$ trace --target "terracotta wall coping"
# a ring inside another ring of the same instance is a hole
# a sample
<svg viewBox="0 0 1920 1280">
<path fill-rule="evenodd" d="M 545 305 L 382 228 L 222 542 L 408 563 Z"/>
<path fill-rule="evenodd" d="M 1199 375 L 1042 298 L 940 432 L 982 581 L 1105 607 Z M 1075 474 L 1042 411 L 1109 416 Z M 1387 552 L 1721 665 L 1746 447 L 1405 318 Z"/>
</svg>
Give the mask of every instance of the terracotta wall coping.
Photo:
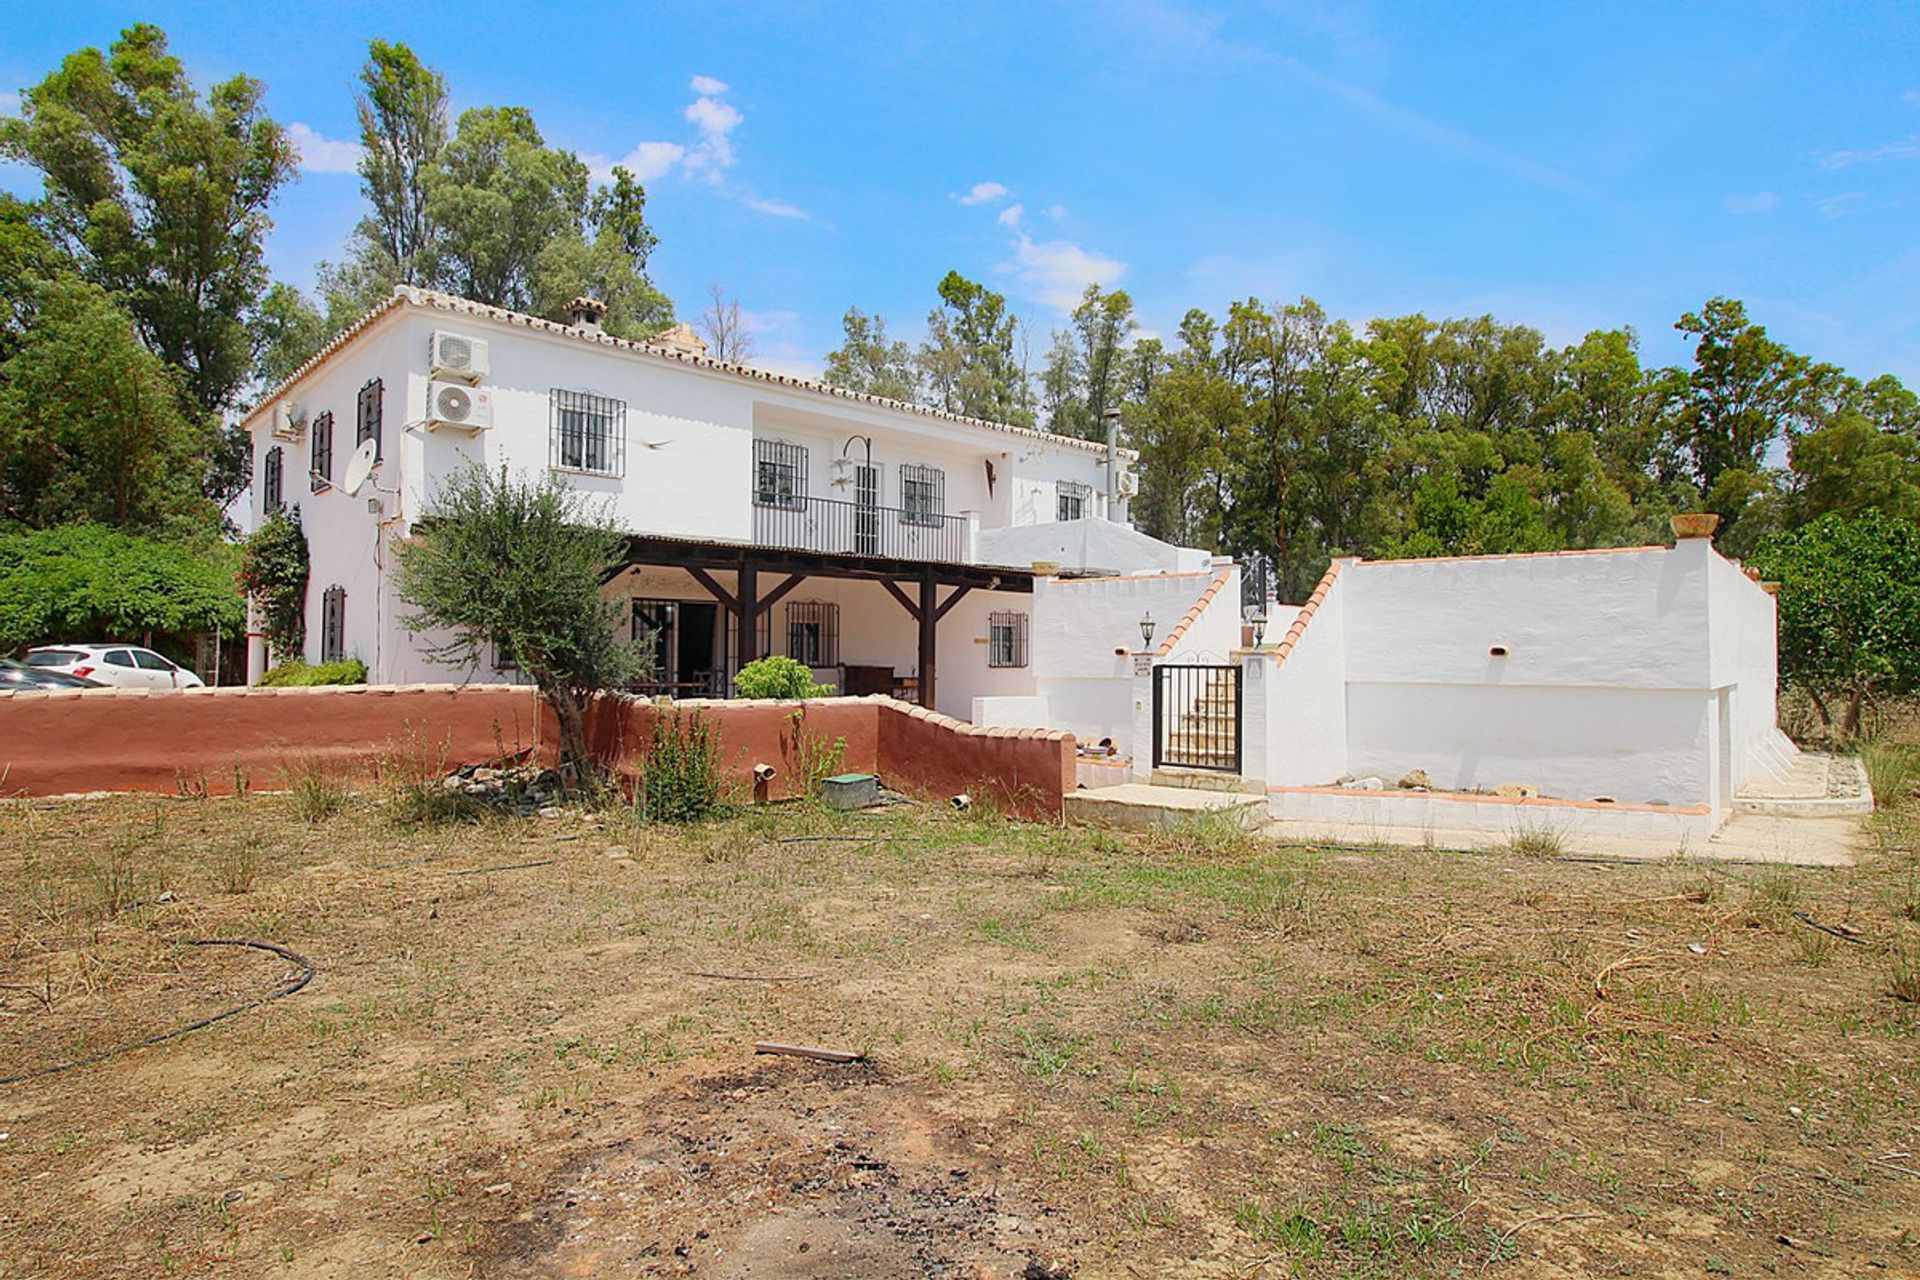
<svg viewBox="0 0 1920 1280">
<path fill-rule="evenodd" d="M 1232 570 L 1231 566 L 1214 572 L 1213 580 L 1182 618 L 1171 630 L 1156 651 L 1156 656 L 1170 656 L 1178 642 L 1202 614 L 1224 587 L 1231 576 Z"/>
<path fill-rule="evenodd" d="M 468 683 L 432 683 L 401 685 L 329 685 L 273 687 L 265 686 L 208 686 L 179 689 L 124 688 L 109 686 L 99 688 L 11 689 L 0 690 L 0 698 L 21 697 L 141 698 L 154 696 L 205 697 L 279 697 L 283 696 L 361 694 L 384 696 L 408 692 L 441 692 L 453 694 L 475 690 L 519 689 L 531 694 L 537 691 L 530 685 Z"/>
<path fill-rule="evenodd" d="M 1343 566 L 1342 560 L 1334 560 L 1305 604 L 1301 606 L 1284 637 L 1277 643 L 1272 651 L 1274 665 L 1277 669 L 1292 652 L 1321 605 L 1329 593 Z"/>
</svg>

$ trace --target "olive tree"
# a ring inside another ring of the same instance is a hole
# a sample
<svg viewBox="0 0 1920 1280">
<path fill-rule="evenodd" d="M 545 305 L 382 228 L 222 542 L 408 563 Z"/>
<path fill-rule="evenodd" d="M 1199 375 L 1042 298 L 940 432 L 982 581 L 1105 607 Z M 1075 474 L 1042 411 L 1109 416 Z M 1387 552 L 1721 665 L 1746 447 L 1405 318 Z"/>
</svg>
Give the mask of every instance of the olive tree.
<svg viewBox="0 0 1920 1280">
<path fill-rule="evenodd" d="M 416 535 L 396 547 L 397 586 L 412 613 L 402 621 L 412 633 L 431 635 L 425 650 L 434 661 L 471 666 L 487 643 L 496 645 L 529 675 L 553 711 L 558 725 L 560 766 L 578 781 L 591 775 L 585 715 L 597 694 L 643 674 L 647 661 L 638 647 L 617 637 L 618 606 L 602 593 L 602 585 L 623 562 L 624 535 L 607 509 L 551 475 L 535 479 L 469 465 L 448 477 L 434 494 Z"/>
<path fill-rule="evenodd" d="M 1920 687 L 1920 523 L 1870 511 L 1850 521 L 1832 513 L 1796 530 L 1775 534 L 1761 543 L 1752 560 L 1764 576 L 1779 581 L 1779 656 L 1783 680 L 1808 692 L 1827 727 L 1848 738 L 1858 732 L 1863 704 L 1871 697 L 1902 694 Z M 1834 703 L 1840 703 L 1836 726 Z"/>
</svg>

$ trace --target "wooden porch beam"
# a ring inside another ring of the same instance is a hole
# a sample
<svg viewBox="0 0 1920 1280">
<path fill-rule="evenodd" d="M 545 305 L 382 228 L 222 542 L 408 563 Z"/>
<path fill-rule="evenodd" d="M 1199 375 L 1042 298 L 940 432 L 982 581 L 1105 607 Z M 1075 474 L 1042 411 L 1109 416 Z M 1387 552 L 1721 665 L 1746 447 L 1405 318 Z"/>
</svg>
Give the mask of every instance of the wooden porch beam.
<svg viewBox="0 0 1920 1280">
<path fill-rule="evenodd" d="M 881 579 L 881 583 L 909 614 L 917 622 L 920 618 L 920 608 L 892 579 Z"/>
<path fill-rule="evenodd" d="M 760 601 L 761 611 L 769 610 L 782 599 L 807 580 L 807 575 L 795 572 Z"/>
<path fill-rule="evenodd" d="M 731 614 L 738 614 L 740 610 L 739 600 L 732 594 L 727 591 L 703 568 L 693 565 L 686 565 L 684 570 L 709 592 Z"/>
<path fill-rule="evenodd" d="M 964 585 L 956 588 L 938 608 L 935 615 L 936 622 L 943 619 L 954 606 L 970 593 L 973 587 Z"/>
</svg>

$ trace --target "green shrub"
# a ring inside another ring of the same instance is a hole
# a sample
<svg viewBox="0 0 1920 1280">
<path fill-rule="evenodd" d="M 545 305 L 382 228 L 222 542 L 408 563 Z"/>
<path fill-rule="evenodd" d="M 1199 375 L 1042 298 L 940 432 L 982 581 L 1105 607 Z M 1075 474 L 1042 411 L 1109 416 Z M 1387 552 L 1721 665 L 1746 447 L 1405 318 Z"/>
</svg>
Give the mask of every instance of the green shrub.
<svg viewBox="0 0 1920 1280">
<path fill-rule="evenodd" d="M 365 684 L 367 680 L 367 669 L 363 661 L 357 658 L 348 658 L 316 665 L 297 661 L 271 668 L 262 675 L 259 681 L 260 686 L 280 687 Z"/>
<path fill-rule="evenodd" d="M 768 656 L 749 663 L 738 672 L 735 678 L 736 691 L 742 698 L 794 700 L 827 696 L 833 693 L 832 685 L 815 683 L 808 667 L 793 658 L 784 656 Z"/>
<path fill-rule="evenodd" d="M 710 815 L 719 805 L 720 784 L 717 753 L 707 722 L 698 714 L 683 716 L 677 711 L 658 720 L 643 763 L 635 804 L 642 820 L 677 823 L 695 822 Z"/>
</svg>

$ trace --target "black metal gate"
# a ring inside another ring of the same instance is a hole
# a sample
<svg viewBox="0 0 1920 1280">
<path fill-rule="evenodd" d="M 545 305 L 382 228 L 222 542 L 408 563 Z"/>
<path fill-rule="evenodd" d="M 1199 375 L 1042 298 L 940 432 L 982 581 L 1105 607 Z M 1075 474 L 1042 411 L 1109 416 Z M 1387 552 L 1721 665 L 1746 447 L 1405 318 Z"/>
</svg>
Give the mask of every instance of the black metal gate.
<svg viewBox="0 0 1920 1280">
<path fill-rule="evenodd" d="M 1155 668 L 1153 692 L 1153 767 L 1170 766 L 1214 770 L 1235 774 L 1240 772 L 1242 728 L 1242 667 L 1235 665 L 1166 664 Z"/>
</svg>

